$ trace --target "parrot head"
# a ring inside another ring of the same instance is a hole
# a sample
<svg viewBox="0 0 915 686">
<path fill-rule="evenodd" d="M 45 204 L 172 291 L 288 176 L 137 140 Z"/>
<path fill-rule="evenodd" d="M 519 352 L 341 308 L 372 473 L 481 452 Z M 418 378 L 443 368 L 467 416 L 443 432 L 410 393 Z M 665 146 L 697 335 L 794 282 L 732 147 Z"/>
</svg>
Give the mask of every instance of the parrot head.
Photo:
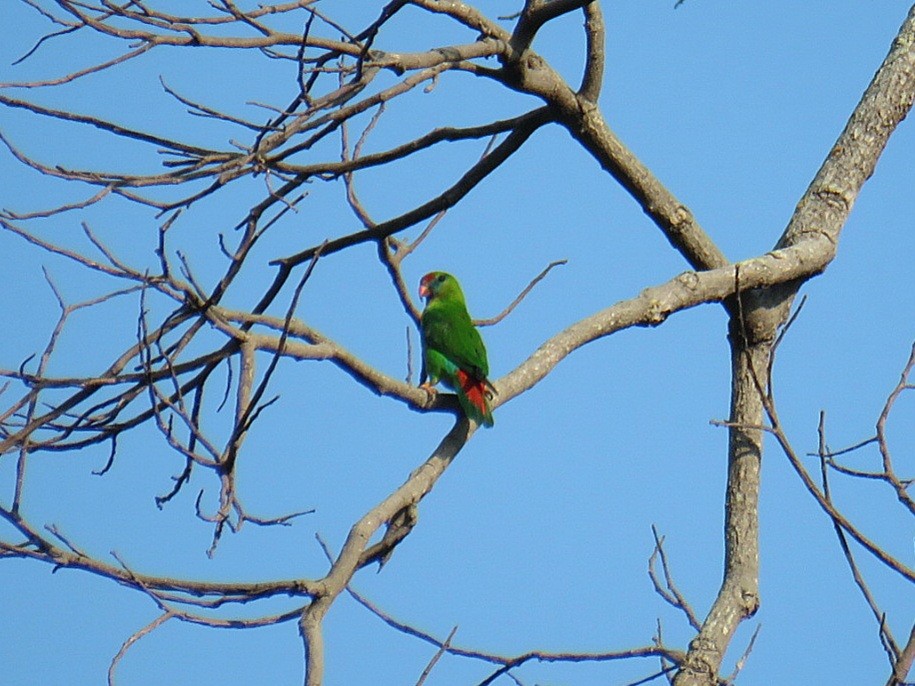
<svg viewBox="0 0 915 686">
<path fill-rule="evenodd" d="M 420 282 L 419 293 L 420 297 L 424 298 L 428 301 L 438 298 L 447 299 L 454 298 L 463 301 L 463 294 L 455 277 L 450 274 L 443 272 L 431 272 L 422 277 Z"/>
</svg>

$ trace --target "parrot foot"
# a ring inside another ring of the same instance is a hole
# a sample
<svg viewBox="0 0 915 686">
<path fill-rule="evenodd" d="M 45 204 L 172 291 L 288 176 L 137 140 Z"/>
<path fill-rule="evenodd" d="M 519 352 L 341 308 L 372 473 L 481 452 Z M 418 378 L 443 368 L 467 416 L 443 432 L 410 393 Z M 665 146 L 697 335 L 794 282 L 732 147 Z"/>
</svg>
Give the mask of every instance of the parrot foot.
<svg viewBox="0 0 915 686">
<path fill-rule="evenodd" d="M 428 397 L 427 406 L 431 405 L 434 401 L 438 394 L 438 391 L 428 382 L 424 382 L 418 387 L 425 391 Z"/>
</svg>

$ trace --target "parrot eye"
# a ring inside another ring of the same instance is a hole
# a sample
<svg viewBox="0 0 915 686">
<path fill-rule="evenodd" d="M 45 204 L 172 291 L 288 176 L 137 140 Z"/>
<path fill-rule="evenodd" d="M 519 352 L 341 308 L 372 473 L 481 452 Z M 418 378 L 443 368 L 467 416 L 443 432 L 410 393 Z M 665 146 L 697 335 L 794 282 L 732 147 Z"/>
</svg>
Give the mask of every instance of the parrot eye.
<svg viewBox="0 0 915 686">
<path fill-rule="evenodd" d="M 437 278 L 436 280 L 440 283 L 444 282 L 445 280 L 445 276 L 444 274 L 440 274 Z"/>
</svg>

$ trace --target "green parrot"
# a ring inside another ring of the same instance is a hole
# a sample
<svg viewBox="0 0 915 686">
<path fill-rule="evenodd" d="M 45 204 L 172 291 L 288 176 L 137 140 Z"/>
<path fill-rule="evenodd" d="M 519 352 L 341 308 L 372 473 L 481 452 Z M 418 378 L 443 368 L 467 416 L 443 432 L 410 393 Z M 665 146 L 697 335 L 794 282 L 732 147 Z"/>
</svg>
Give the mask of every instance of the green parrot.
<svg viewBox="0 0 915 686">
<path fill-rule="evenodd" d="M 455 277 L 445 272 L 430 272 L 420 280 L 419 295 L 427 301 L 421 317 L 421 325 L 424 369 L 422 376 L 429 379 L 421 386 L 434 394 L 433 386 L 440 381 L 456 393 L 466 416 L 482 426 L 491 427 L 494 423 L 490 402 L 494 388 L 487 378 L 489 370 L 485 346 L 468 313 L 463 293 Z"/>
</svg>

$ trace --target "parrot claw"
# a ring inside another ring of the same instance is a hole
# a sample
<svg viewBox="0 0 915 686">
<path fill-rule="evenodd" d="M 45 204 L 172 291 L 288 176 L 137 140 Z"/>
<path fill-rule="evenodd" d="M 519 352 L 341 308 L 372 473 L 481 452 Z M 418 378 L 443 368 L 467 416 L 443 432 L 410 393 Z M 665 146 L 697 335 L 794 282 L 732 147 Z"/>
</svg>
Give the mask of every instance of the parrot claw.
<svg viewBox="0 0 915 686">
<path fill-rule="evenodd" d="M 427 406 L 432 404 L 437 396 L 438 392 L 430 383 L 424 382 L 418 387 L 426 392 L 428 398 L 427 402 Z"/>
</svg>

